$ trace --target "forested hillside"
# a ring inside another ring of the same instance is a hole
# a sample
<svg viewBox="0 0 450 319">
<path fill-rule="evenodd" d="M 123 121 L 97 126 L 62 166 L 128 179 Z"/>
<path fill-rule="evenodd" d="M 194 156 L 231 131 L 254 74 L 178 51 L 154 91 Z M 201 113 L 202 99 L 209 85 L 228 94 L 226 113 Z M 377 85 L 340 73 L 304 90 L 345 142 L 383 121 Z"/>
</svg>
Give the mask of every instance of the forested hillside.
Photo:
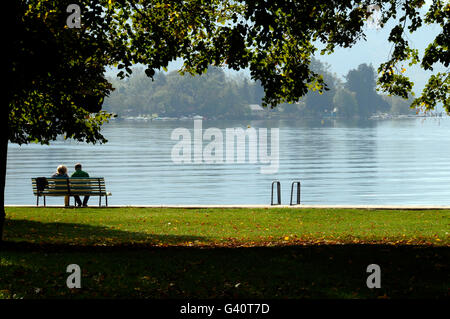
<svg viewBox="0 0 450 319">
<path fill-rule="evenodd" d="M 328 116 L 345 117 L 368 117 L 377 113 L 406 114 L 414 114 L 415 110 L 409 108 L 411 102 L 397 97 L 380 96 L 375 90 L 376 82 L 376 73 L 372 65 L 362 64 L 355 70 L 350 70 L 343 81 L 331 72 L 330 66 L 314 59 L 311 64 L 314 71 L 322 75 L 329 90 L 322 94 L 317 91 L 311 91 L 296 104 L 282 104 L 273 110 L 267 109 L 260 111 L 255 110 L 255 105 L 260 105 L 264 92 L 261 86 L 242 75 L 228 76 L 221 68 L 210 67 L 207 73 L 200 76 L 182 75 L 175 71 L 168 73 L 161 72 L 157 73 L 153 81 L 146 76 L 142 69 L 136 69 L 132 76 L 125 80 L 110 79 L 115 89 L 109 98 L 105 99 L 105 109 L 122 117 L 127 116 L 150 115 L 154 117 L 178 117 L 200 115 L 206 118 L 226 119 L 234 119 L 266 116 L 270 112 L 271 116 L 302 117 L 324 117 Z M 253 104 L 253 110 L 248 106 Z"/>
</svg>

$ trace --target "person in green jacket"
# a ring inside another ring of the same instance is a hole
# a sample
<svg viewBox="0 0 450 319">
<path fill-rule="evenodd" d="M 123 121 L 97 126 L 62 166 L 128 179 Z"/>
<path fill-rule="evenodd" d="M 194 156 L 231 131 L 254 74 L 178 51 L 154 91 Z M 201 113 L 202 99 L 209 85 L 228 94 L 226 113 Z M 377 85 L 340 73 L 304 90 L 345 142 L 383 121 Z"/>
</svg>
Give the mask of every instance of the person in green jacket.
<svg viewBox="0 0 450 319">
<path fill-rule="evenodd" d="M 89 174 L 86 172 L 82 170 L 82 166 L 80 163 L 76 163 L 78 164 L 75 164 L 75 172 L 70 176 L 73 177 L 89 177 Z M 83 206 L 83 207 L 87 207 L 87 203 L 89 199 L 90 196 L 84 196 L 83 202 L 81 202 L 81 200 L 79 196 L 78 195 L 74 195 L 74 198 L 76 202 L 76 205 L 80 207 Z"/>
</svg>

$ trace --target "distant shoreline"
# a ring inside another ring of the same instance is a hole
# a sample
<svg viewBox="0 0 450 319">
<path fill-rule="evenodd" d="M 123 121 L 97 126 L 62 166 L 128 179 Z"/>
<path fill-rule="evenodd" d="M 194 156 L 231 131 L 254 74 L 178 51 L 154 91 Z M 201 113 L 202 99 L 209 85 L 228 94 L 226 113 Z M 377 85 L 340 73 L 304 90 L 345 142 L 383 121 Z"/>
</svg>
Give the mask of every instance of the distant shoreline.
<svg viewBox="0 0 450 319">
<path fill-rule="evenodd" d="M 444 111 L 436 114 L 426 114 L 414 115 L 396 114 L 396 115 L 384 113 L 382 114 L 375 114 L 367 118 L 362 118 L 357 116 L 353 117 L 340 117 L 336 116 L 318 117 L 287 117 L 280 115 L 271 115 L 267 117 L 262 116 L 246 117 L 241 120 L 258 120 L 281 119 L 297 119 L 320 120 L 352 120 L 356 119 L 375 120 L 391 120 L 406 119 L 429 118 L 449 118 L 450 116 L 446 115 Z M 202 120 L 225 120 L 227 119 L 215 117 L 211 118 L 200 116 L 192 116 L 170 117 L 154 117 L 148 114 L 142 114 L 144 115 L 132 116 L 119 116 L 111 119 L 115 120 L 136 121 L 189 121 L 201 119 Z M 229 120 L 240 120 L 238 119 L 230 118 Z"/>
</svg>

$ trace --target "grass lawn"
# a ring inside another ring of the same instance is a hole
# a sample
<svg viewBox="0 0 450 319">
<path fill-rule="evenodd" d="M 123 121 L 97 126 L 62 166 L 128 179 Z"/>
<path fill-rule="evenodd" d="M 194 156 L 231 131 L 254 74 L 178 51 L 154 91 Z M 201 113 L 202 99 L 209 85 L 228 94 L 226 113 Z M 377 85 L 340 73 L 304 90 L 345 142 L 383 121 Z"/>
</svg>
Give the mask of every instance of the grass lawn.
<svg viewBox="0 0 450 319">
<path fill-rule="evenodd" d="M 5 243 L 0 252 L 0 298 L 46 298 L 50 297 L 130 298 L 386 298 L 449 297 L 450 211 L 442 210 L 405 211 L 395 210 L 307 209 L 201 209 L 135 208 L 86 208 L 80 209 L 7 207 L 4 239 Z M 82 289 L 68 289 L 66 285 L 66 266 L 75 263 L 82 268 Z M 367 266 L 373 263 L 381 265 L 382 281 L 380 289 L 370 289 L 366 287 Z"/>
</svg>

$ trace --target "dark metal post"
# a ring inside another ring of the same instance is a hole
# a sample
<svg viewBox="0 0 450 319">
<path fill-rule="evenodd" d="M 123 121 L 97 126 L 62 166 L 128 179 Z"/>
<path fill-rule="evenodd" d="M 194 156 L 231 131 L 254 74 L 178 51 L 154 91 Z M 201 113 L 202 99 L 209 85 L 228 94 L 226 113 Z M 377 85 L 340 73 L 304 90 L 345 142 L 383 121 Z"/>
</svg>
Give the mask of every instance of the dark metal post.
<svg viewBox="0 0 450 319">
<path fill-rule="evenodd" d="M 281 205 L 281 185 L 279 181 L 274 181 L 272 182 L 271 197 L 271 205 L 274 205 L 274 203 L 273 200 L 273 192 L 274 184 L 278 185 L 277 186 L 277 204 L 275 204 L 276 205 Z"/>
<path fill-rule="evenodd" d="M 99 198 L 99 208 L 101 205 L 101 199 L 102 195 L 101 197 L 102 192 L 101 189 L 101 185 L 100 178 L 97 179 L 99 190 L 100 195 Z"/>
<path fill-rule="evenodd" d="M 37 204 L 36 202 L 37 206 L 39 206 L 39 200 L 40 194 L 37 183 L 37 180 L 35 180 L 36 185 L 37 199 Z"/>
<path fill-rule="evenodd" d="M 297 185 L 297 195 L 296 204 L 300 204 L 300 199 L 301 191 L 300 193 L 301 185 L 300 181 L 294 181 L 293 183 L 292 181 L 291 188 L 290 204 L 292 207 L 293 203 L 293 196 L 294 186 Z"/>
<path fill-rule="evenodd" d="M 67 200 L 68 206 L 66 207 L 70 207 L 70 199 L 71 191 L 69 178 L 67 178 L 66 181 L 67 181 L 68 195 L 67 194 L 68 198 L 68 202 Z"/>
</svg>

